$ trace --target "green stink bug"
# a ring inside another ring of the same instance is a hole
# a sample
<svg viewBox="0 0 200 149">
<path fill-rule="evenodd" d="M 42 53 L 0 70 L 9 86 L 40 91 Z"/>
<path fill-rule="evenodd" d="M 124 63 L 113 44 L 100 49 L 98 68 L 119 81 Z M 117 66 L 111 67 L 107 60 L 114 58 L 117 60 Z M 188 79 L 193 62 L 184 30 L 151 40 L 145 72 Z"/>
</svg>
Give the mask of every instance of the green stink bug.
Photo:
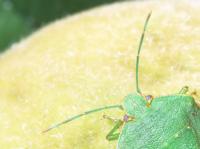
<svg viewBox="0 0 200 149">
<path fill-rule="evenodd" d="M 197 103 L 192 94 L 190 96 L 188 93 L 188 87 L 186 86 L 181 89 L 178 93 L 172 95 L 157 97 L 154 98 L 152 95 L 143 95 L 141 90 L 139 87 L 139 78 L 138 74 L 139 64 L 139 57 L 145 33 L 151 14 L 151 12 L 147 17 L 144 27 L 143 32 L 140 39 L 138 51 L 136 61 L 136 93 L 131 94 L 125 97 L 122 105 L 116 105 L 106 106 L 88 111 L 78 115 L 72 117 L 52 126 L 43 132 L 46 132 L 59 126 L 89 114 L 113 108 L 117 108 L 125 111 L 126 113 L 122 120 L 114 120 L 107 116 L 103 117 L 113 120 L 115 122 L 115 126 L 113 128 L 106 137 L 107 140 L 118 140 L 117 148 L 120 149 L 161 149 L 165 148 L 196 149 L 200 148 L 200 111 Z M 122 125 L 123 127 L 121 133 L 116 132 Z"/>
</svg>

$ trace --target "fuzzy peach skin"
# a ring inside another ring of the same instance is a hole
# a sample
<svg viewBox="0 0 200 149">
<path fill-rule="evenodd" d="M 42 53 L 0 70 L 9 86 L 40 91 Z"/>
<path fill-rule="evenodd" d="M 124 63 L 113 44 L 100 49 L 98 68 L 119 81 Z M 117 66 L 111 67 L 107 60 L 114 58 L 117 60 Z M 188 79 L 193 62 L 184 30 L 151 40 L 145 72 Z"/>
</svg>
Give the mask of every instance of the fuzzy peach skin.
<svg viewBox="0 0 200 149">
<path fill-rule="evenodd" d="M 191 91 L 195 89 L 200 94 L 200 3 L 194 0 L 182 1 L 147 1 L 123 2 L 97 8 L 58 20 L 37 31 L 27 38 L 9 48 L 7 52 L 1 54 L 0 59 L 0 149 L 112 149 L 116 148 L 117 141 L 108 142 L 105 137 L 114 124 L 105 119 L 101 116 L 105 114 L 115 118 L 121 118 L 124 113 L 117 109 L 109 110 L 91 115 L 72 122 L 50 131 L 44 134 L 41 132 L 50 126 L 69 117 L 87 110 L 107 105 L 118 104 L 122 103 L 124 97 L 128 94 L 135 91 L 135 61 L 138 44 L 146 16 L 151 11 L 153 12 L 149 24 L 141 53 L 140 74 L 140 85 L 144 94 L 152 94 L 155 96 L 172 94 L 180 90 L 182 86 L 186 85 L 190 86 Z"/>
</svg>

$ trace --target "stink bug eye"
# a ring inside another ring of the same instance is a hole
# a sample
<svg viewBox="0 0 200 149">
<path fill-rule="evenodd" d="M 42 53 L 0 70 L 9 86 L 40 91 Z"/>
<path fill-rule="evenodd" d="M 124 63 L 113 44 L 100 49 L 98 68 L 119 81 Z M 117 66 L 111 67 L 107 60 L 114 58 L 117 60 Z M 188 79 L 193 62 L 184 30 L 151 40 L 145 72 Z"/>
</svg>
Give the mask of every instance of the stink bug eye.
<svg viewBox="0 0 200 149">
<path fill-rule="evenodd" d="M 146 96 L 145 97 L 146 101 L 149 102 L 153 100 L 153 96 L 152 95 L 148 95 Z"/>
<path fill-rule="evenodd" d="M 148 23 L 152 13 L 149 13 L 146 19 L 143 30 L 140 40 L 136 60 L 136 92 L 129 95 L 125 97 L 123 103 L 121 104 L 106 106 L 87 111 L 72 117 L 54 125 L 43 131 L 44 133 L 49 131 L 62 125 L 70 122 L 74 120 L 78 119 L 83 116 L 97 112 L 103 111 L 109 109 L 117 109 L 124 110 L 125 114 L 123 118 L 119 119 L 113 119 L 108 116 L 104 115 L 104 118 L 113 121 L 114 126 L 106 136 L 106 139 L 110 141 L 114 140 L 118 140 L 117 145 L 117 149 L 165 149 L 169 148 L 174 149 L 176 148 L 181 149 L 200 149 L 200 140 L 199 142 L 200 134 L 200 102 L 196 102 L 197 94 L 198 93 L 194 92 L 190 95 L 188 93 L 188 86 L 185 86 L 177 93 L 170 95 L 158 97 L 154 97 L 151 95 L 143 95 L 141 90 L 139 86 L 139 59 L 140 53 L 144 38 Z M 121 126 L 122 128 L 121 132 L 117 131 Z"/>
<path fill-rule="evenodd" d="M 150 107 L 151 104 L 153 100 L 153 96 L 151 95 L 146 95 L 145 98 L 147 102 L 146 106 L 149 107 Z"/>
<path fill-rule="evenodd" d="M 134 117 L 132 116 L 128 116 L 130 115 L 125 114 L 123 118 L 123 121 L 126 122 L 134 120 Z"/>
</svg>

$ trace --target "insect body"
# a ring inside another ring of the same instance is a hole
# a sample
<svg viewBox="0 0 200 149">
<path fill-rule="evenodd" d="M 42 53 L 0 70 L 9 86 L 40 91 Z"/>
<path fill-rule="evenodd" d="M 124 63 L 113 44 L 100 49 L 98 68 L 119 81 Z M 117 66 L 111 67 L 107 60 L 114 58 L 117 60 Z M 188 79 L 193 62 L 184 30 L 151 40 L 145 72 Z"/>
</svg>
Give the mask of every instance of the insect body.
<svg viewBox="0 0 200 149">
<path fill-rule="evenodd" d="M 131 121 L 125 124 L 119 137 L 118 146 L 119 149 L 156 149 L 160 148 L 185 149 L 200 149 L 200 111 L 194 101 L 193 97 L 183 94 L 177 94 L 155 98 L 152 103 L 150 108 L 145 107 L 145 101 L 142 105 L 140 95 L 134 95 L 136 94 L 125 97 L 124 106 L 128 114 L 133 115 L 136 117 L 135 121 Z"/>
<path fill-rule="evenodd" d="M 155 98 L 151 95 L 143 95 L 139 86 L 138 70 L 139 68 L 139 56 L 148 22 L 150 18 L 151 14 L 150 12 L 145 22 L 144 29 L 140 40 L 136 62 L 136 93 L 131 94 L 125 97 L 122 105 L 115 105 L 107 106 L 88 111 L 70 118 L 60 123 L 56 124 L 44 131 L 46 132 L 59 126 L 86 115 L 96 112 L 102 111 L 107 109 L 116 108 L 126 111 L 123 120 L 113 119 L 108 116 L 103 117 L 112 120 L 115 124 L 113 128 L 105 138 L 110 141 L 119 139 L 118 140 L 117 148 L 120 149 L 200 149 L 200 111 L 198 105 L 192 95 L 188 95 L 188 87 L 186 86 L 181 89 L 178 93 L 167 96 L 155 97 Z M 119 133 L 116 131 L 123 125 L 122 131 Z"/>
</svg>

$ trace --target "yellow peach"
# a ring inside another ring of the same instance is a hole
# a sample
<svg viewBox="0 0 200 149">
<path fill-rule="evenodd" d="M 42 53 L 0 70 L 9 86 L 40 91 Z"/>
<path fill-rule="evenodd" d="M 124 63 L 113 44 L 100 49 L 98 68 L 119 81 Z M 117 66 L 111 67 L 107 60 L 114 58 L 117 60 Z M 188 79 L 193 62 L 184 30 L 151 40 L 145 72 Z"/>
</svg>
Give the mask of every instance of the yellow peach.
<svg viewBox="0 0 200 149">
<path fill-rule="evenodd" d="M 109 142 L 104 138 L 113 125 L 102 117 L 103 113 L 115 118 L 122 118 L 123 112 L 117 109 L 109 110 L 88 116 L 72 122 L 50 131 L 44 134 L 40 133 L 51 125 L 84 111 L 106 105 L 119 104 L 123 102 L 123 98 L 128 94 L 135 91 L 135 62 L 138 45 L 145 19 L 148 13 L 152 10 L 152 17 L 150 20 L 141 54 L 140 71 L 140 85 L 144 93 L 154 94 L 154 96 L 171 94 L 180 90 L 184 85 L 188 85 L 193 89 L 200 91 L 200 46 L 199 42 L 200 36 L 200 18 L 198 14 L 200 14 L 200 3 L 194 0 L 189 1 L 184 0 L 180 1 L 148 1 L 122 2 L 100 7 L 58 20 L 44 27 L 25 39 L 9 48 L 0 58 L 0 144 L 2 149 L 91 149 L 116 148 L 117 141 Z"/>
</svg>

